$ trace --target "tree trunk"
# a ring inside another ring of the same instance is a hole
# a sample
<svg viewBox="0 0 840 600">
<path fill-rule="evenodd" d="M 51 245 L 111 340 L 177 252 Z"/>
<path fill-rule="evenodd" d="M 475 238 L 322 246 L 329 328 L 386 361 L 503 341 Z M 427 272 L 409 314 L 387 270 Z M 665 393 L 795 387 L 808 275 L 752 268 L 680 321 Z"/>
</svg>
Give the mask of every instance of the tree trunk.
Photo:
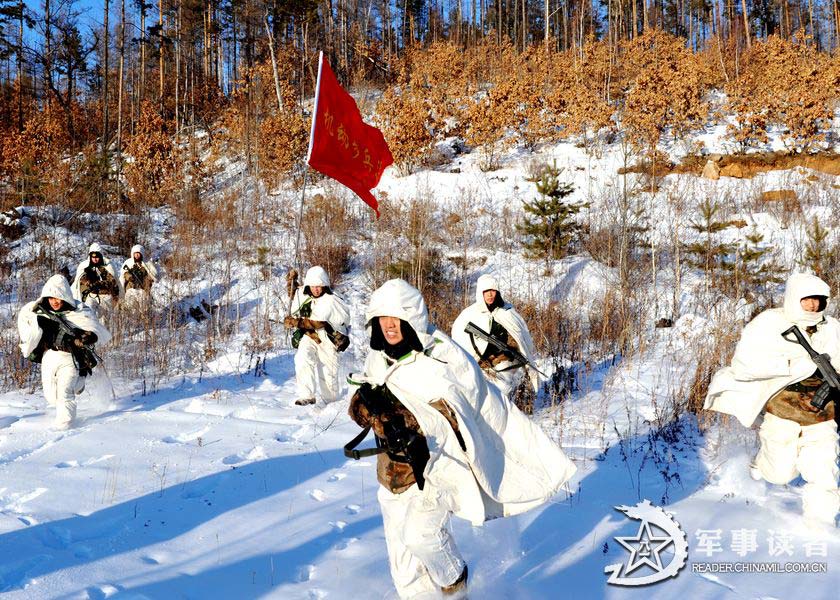
<svg viewBox="0 0 840 600">
<path fill-rule="evenodd" d="M 102 95 L 103 115 L 102 138 L 102 150 L 103 156 L 107 156 L 107 152 L 109 136 L 109 47 L 110 40 L 109 33 L 109 22 L 110 0 L 105 0 L 104 7 L 103 55 L 103 64 L 102 68 L 103 80 L 103 91 Z"/>
<path fill-rule="evenodd" d="M 180 93 L 181 57 L 181 34 L 182 0 L 178 0 L 177 8 L 176 21 L 175 54 L 175 95 L 174 99 L 175 103 L 175 107 L 174 120 L 176 141 L 178 137 L 180 124 L 179 120 L 180 116 L 180 105 L 179 107 Z"/>
<path fill-rule="evenodd" d="M 138 102 L 142 102 L 144 96 L 145 82 L 146 56 L 146 24 L 145 26 L 146 10 L 147 7 L 144 0 L 140 5 L 140 54 L 139 77 L 139 89 L 137 94 Z"/>
<path fill-rule="evenodd" d="M 164 113 L 164 45 L 163 20 L 163 0 L 158 0 L 159 8 L 159 19 L 158 24 L 159 28 L 158 32 L 159 38 L 159 111 L 162 116 Z"/>
<path fill-rule="evenodd" d="M 52 98 L 51 90 L 53 89 L 52 72 L 52 40 L 51 31 L 52 19 L 51 4 L 50 0 L 44 0 L 44 76 L 47 83 L 46 88 L 46 94 L 47 106 L 51 106 Z M 21 12 L 23 9 L 23 3 L 21 3 Z"/>
<path fill-rule="evenodd" d="M 549 47 L 550 31 L 549 23 L 550 21 L 550 4 L 549 0 L 544 0 L 544 42 L 545 48 L 547 51 Z"/>
<path fill-rule="evenodd" d="M 119 43 L 119 68 L 118 91 L 118 109 L 116 138 L 117 160 L 116 189 L 117 195 L 116 202 L 120 203 L 120 178 L 122 158 L 122 149 L 121 144 L 123 97 L 124 66 L 125 60 L 125 0 L 121 0 L 121 13 Z"/>
<path fill-rule="evenodd" d="M 743 17 L 745 40 L 746 38 L 746 46 L 747 50 L 751 50 L 751 37 L 749 21 L 749 16 L 746 3 L 746 0 L 741 0 Z"/>
<path fill-rule="evenodd" d="M 278 69 L 274 48 L 274 44 L 272 32 L 269 26 L 267 13 L 264 20 L 266 30 L 271 62 L 277 103 L 279 112 L 283 112 L 283 105 L 280 87 Z"/>
<path fill-rule="evenodd" d="M 17 85 L 18 131 L 23 131 L 24 126 L 23 107 L 23 47 L 24 15 L 25 5 L 23 0 L 21 0 L 19 7 L 19 20 L 18 35 L 17 58 Z"/>
</svg>

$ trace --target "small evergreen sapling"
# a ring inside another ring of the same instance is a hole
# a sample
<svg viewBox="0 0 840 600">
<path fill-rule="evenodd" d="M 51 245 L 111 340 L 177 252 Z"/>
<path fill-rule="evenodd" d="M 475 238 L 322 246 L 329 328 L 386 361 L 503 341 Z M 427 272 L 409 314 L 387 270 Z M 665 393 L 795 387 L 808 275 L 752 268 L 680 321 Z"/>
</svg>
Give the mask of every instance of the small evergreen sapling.
<svg viewBox="0 0 840 600">
<path fill-rule="evenodd" d="M 816 215 L 807 230 L 807 239 L 803 263 L 819 277 L 826 280 L 832 276 L 840 263 L 840 253 L 831 242 L 829 232 L 826 228 L 822 226 Z"/>
<path fill-rule="evenodd" d="M 578 241 L 581 227 L 573 218 L 588 204 L 579 202 L 571 202 L 565 199 L 573 193 L 574 188 L 571 183 L 561 183 L 559 177 L 560 169 L 553 165 L 542 168 L 537 176 L 528 180 L 535 183 L 540 197 L 532 201 L 523 201 L 525 214 L 521 224 L 517 224 L 517 231 L 524 236 L 522 243 L 529 257 L 546 259 L 546 263 L 553 259 L 560 259 L 568 255 Z"/>
</svg>

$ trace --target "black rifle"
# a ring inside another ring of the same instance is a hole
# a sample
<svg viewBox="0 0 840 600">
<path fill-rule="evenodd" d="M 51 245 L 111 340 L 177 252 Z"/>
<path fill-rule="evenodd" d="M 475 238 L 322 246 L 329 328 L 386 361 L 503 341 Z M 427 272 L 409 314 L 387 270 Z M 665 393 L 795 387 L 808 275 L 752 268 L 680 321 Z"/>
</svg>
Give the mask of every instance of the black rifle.
<svg viewBox="0 0 840 600">
<path fill-rule="evenodd" d="M 79 370 L 79 374 L 84 377 L 91 374 L 93 369 L 101 359 L 96 353 L 92 345 L 88 345 L 81 342 L 80 335 L 84 331 L 69 324 L 63 317 L 56 313 L 45 310 L 38 305 L 33 312 L 56 323 L 61 333 L 69 340 L 70 353 L 72 354 Z"/>
<path fill-rule="evenodd" d="M 824 380 L 818 389 L 811 401 L 811 405 L 823 411 L 830 400 L 834 390 L 835 409 L 837 409 L 837 393 L 840 393 L 840 377 L 831 364 L 831 357 L 827 354 L 820 354 L 815 351 L 804 336 L 798 326 L 795 325 L 790 328 L 781 334 L 784 339 L 792 343 L 797 343 L 803 347 L 816 365 Z M 791 333 L 796 337 L 795 341 L 788 337 Z"/>
<path fill-rule="evenodd" d="M 371 428 L 367 427 L 344 447 L 344 456 L 358 460 L 363 457 L 386 453 L 393 461 L 410 464 L 419 490 L 424 489 L 425 479 L 423 473 L 430 456 L 426 439 L 420 432 L 409 429 L 405 422 L 404 416 L 394 410 L 394 403 L 399 401 L 383 386 L 373 386 L 365 382 L 358 388 L 359 400 L 367 409 L 371 417 L 379 418 L 384 430 L 385 438 L 375 437 L 376 447 L 359 450 L 355 449 L 366 437 Z M 383 414 L 387 419 L 382 419 Z"/>
<path fill-rule="evenodd" d="M 127 273 L 137 288 L 141 289 L 145 289 L 145 281 L 148 274 L 141 266 L 136 263 L 130 268 L 124 264 L 123 270 Z"/>
<path fill-rule="evenodd" d="M 94 266 L 90 265 L 84 268 L 84 272 L 88 282 L 88 286 L 83 295 L 83 301 L 85 300 L 87 295 L 94 294 L 100 294 L 102 286 L 104 283 L 104 279 L 99 270 Z"/>
<path fill-rule="evenodd" d="M 502 341 L 494 337 L 471 322 L 468 322 L 464 330 L 468 334 L 477 336 L 483 339 L 495 347 L 504 354 L 508 355 L 511 359 L 521 364 L 509 368 L 515 368 L 526 365 L 532 368 L 544 377 L 548 377 L 540 370 L 520 352 Z"/>
</svg>

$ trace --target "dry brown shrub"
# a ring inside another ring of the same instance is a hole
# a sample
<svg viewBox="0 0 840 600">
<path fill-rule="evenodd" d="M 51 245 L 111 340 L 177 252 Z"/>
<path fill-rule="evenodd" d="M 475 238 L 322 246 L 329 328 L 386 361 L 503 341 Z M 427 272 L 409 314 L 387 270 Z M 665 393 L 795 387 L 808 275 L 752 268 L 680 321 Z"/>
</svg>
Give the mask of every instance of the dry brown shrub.
<svg viewBox="0 0 840 600">
<path fill-rule="evenodd" d="M 733 329 L 732 324 L 728 322 L 724 324 L 717 324 L 703 340 L 695 355 L 696 366 L 686 395 L 684 410 L 697 414 L 703 413 L 703 407 L 711 379 L 715 372 L 729 363 L 740 335 L 740 328 Z"/>
<path fill-rule="evenodd" d="M 712 78 L 704 73 L 705 65 L 690 51 L 685 48 L 684 40 L 658 30 L 650 30 L 638 38 L 627 43 L 623 59 L 630 84 L 622 116 L 622 124 L 634 146 L 650 154 L 654 152 L 663 134 L 669 131 L 676 139 L 702 124 L 708 113 L 708 107 L 703 99 L 705 91 L 704 83 Z"/>
<path fill-rule="evenodd" d="M 768 141 L 767 129 L 774 124 L 784 128 L 782 139 L 791 151 L 806 152 L 825 141 L 825 134 L 832 121 L 840 83 L 837 60 L 819 51 L 805 39 L 797 36 L 790 40 L 771 35 L 766 41 L 757 40 L 744 58 L 739 77 L 726 86 L 729 111 L 734 115 L 736 122 L 729 126 L 730 135 L 740 148 L 745 149 Z"/>
<path fill-rule="evenodd" d="M 151 102 L 144 101 L 141 106 L 141 118 L 134 134 L 127 142 L 125 152 L 130 158 L 126 163 L 123 171 L 127 187 L 127 192 L 135 204 L 142 206 L 157 206 L 174 202 L 176 194 L 184 182 L 180 177 L 182 163 L 166 125 Z"/>
<path fill-rule="evenodd" d="M 558 79 L 546 100 L 550 110 L 557 120 L 557 124 L 562 127 L 565 135 L 578 135 L 582 137 L 585 147 L 589 150 L 595 135 L 602 129 L 612 130 L 616 127 L 612 119 L 615 109 L 611 101 L 614 96 L 615 76 L 613 62 L 613 56 L 608 44 L 590 37 L 580 50 L 554 55 L 554 68 L 558 75 Z"/>
<path fill-rule="evenodd" d="M 286 111 L 273 114 L 262 121 L 259 128 L 261 155 L 261 172 L 264 180 L 271 186 L 275 186 L 288 176 L 301 162 L 307 151 L 308 127 L 302 115 L 297 111 Z"/>
<path fill-rule="evenodd" d="M 422 92 L 409 84 L 406 77 L 402 77 L 398 84 L 384 92 L 377 108 L 379 123 L 397 167 L 403 174 L 408 174 L 428 161 L 435 138 L 431 133 L 430 108 Z"/>
<path fill-rule="evenodd" d="M 347 199 L 317 194 L 306 202 L 301 228 L 305 251 L 303 255 L 309 264 L 322 266 L 328 273 L 334 288 L 340 277 L 349 270 L 352 256 L 352 241 L 355 236 L 354 233 L 358 227 L 355 216 L 349 211 Z"/>
<path fill-rule="evenodd" d="M 450 42 L 436 42 L 426 48 L 415 47 L 410 50 L 406 58 L 406 65 L 413 90 L 423 97 L 429 111 L 429 128 L 437 135 L 456 133 L 445 120 L 458 115 L 460 101 L 467 93 L 470 77 L 470 63 L 462 48 Z"/>
</svg>

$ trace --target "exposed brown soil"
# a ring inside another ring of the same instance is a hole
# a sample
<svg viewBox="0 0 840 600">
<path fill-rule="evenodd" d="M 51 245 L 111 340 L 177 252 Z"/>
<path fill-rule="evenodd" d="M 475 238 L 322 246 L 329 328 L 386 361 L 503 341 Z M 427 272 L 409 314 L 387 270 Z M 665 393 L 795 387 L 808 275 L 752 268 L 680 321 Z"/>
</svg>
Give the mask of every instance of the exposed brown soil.
<svg viewBox="0 0 840 600">
<path fill-rule="evenodd" d="M 765 153 L 722 155 L 695 155 L 687 156 L 678 165 L 657 161 L 655 165 L 655 175 L 660 176 L 676 173 L 691 173 L 700 176 L 708 160 L 714 160 L 721 171 L 721 176 L 732 176 L 746 178 L 751 178 L 760 173 L 776 170 L 785 170 L 797 167 L 803 167 L 831 175 L 840 175 L 840 155 L 833 152 L 826 152 L 814 154 L 790 154 L 782 152 L 769 152 Z M 619 169 L 618 173 L 636 173 L 647 174 L 651 173 L 651 165 L 647 160 L 630 167 Z"/>
</svg>

